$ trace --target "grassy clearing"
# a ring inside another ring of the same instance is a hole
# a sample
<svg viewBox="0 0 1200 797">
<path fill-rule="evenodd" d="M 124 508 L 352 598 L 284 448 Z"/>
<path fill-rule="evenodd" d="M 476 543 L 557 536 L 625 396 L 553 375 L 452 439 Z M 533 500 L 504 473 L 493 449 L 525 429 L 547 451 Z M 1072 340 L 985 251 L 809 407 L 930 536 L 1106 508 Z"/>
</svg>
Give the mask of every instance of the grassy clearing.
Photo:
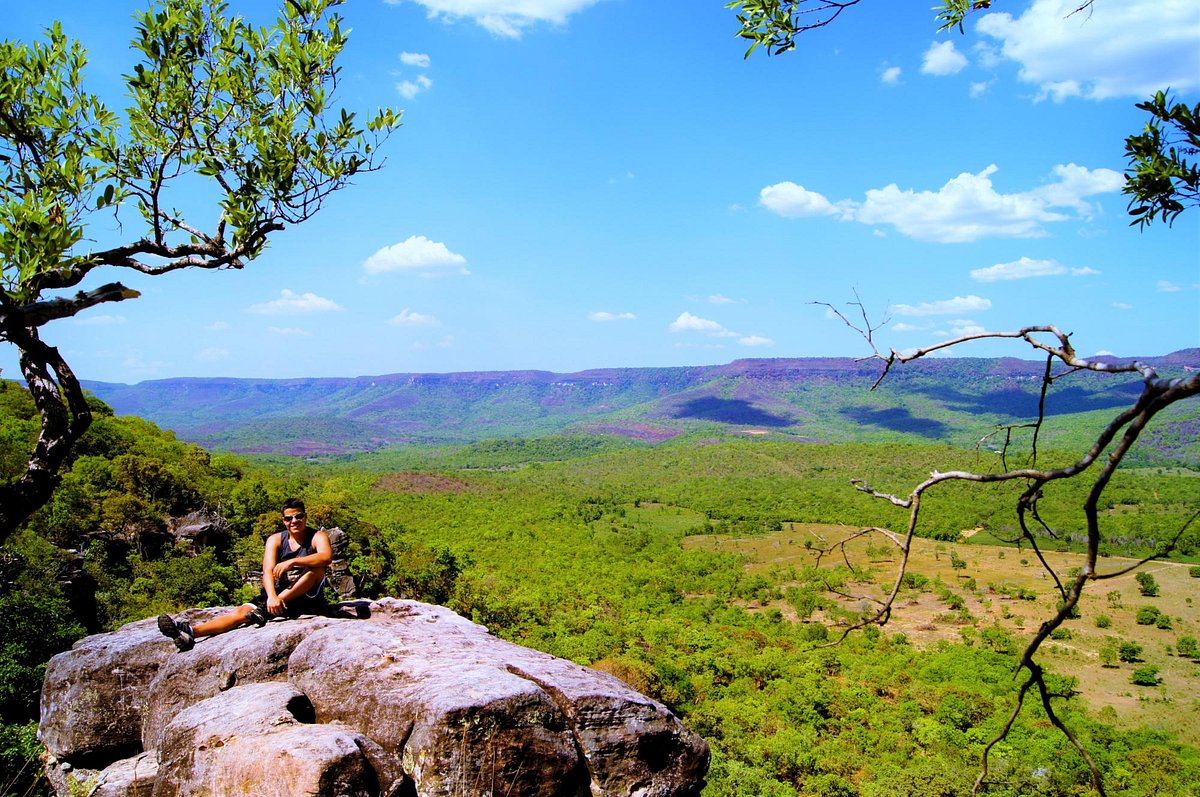
<svg viewBox="0 0 1200 797">
<path fill-rule="evenodd" d="M 1200 662 L 1175 655 L 1174 647 L 1180 636 L 1200 637 L 1195 604 L 1200 598 L 1200 579 L 1189 576 L 1189 565 L 1154 561 L 1144 566 L 1161 587 L 1159 597 L 1142 597 L 1134 573 L 1090 585 L 1081 602 L 1080 618 L 1065 623 L 1070 637 L 1048 640 L 1043 646 L 1043 661 L 1056 672 L 1077 676 L 1077 688 L 1091 706 L 1120 728 L 1141 726 L 1177 732 L 1185 743 L 1200 745 Z M 1000 627 L 1022 643 L 1054 612 L 1058 598 L 1054 584 L 1031 551 L 970 542 L 950 543 L 915 539 L 907 571 L 941 581 L 962 598 L 965 610 L 955 610 L 932 589 L 903 589 L 888 626 L 893 633 L 904 633 L 915 646 L 927 647 L 938 640 L 978 641 L 979 630 Z M 794 523 L 770 535 L 740 538 L 716 535 L 696 535 L 685 538 L 684 545 L 741 555 L 748 571 L 779 576 L 782 569 L 815 564 L 816 556 L 804 543 L 816 546 L 840 541 L 857 529 L 845 526 Z M 870 579 L 849 588 L 861 594 L 883 599 L 893 583 L 899 559 L 896 549 L 877 538 L 856 540 L 847 545 L 852 563 L 865 567 Z M 1140 661 L 1104 665 L 1100 651 L 1115 638 L 1142 646 Z M 1047 552 L 1046 559 L 1062 577 L 1084 560 L 1078 553 Z M 1137 610 L 1151 604 L 1170 618 L 1171 629 L 1137 623 Z M 1149 665 L 1159 667 L 1162 683 L 1152 687 L 1131 684 L 1132 671 Z M 750 608 L 777 608 L 795 622 L 801 619 L 787 601 L 773 601 Z M 1102 560 L 1101 572 L 1113 572 L 1128 566 L 1133 561 L 1114 557 Z M 1112 624 L 1105 628 L 1096 627 L 1098 617 L 1107 616 Z M 840 557 L 828 557 L 823 566 L 843 564 Z M 852 600 L 838 599 L 842 607 L 857 608 Z M 813 620 L 828 619 L 818 611 Z M 966 566 L 954 567 L 955 558 Z"/>
</svg>

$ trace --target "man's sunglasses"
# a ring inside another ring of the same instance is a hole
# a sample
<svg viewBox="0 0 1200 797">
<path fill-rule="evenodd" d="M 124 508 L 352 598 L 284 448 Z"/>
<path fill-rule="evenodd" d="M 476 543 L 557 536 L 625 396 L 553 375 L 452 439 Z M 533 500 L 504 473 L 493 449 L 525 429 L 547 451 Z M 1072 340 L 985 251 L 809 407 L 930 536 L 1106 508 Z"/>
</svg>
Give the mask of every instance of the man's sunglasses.
<svg viewBox="0 0 1200 797">
<path fill-rule="evenodd" d="M 287 523 L 298 522 L 306 517 L 306 513 L 299 513 L 291 515 L 286 515 L 282 516 L 283 523 Z"/>
</svg>

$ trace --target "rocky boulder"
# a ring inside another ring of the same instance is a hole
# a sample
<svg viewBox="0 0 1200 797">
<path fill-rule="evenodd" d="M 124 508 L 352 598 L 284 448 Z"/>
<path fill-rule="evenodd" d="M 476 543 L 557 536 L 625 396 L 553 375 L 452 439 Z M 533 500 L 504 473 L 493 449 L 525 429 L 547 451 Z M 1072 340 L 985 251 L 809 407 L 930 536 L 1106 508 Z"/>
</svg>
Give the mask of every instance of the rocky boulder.
<svg viewBox="0 0 1200 797">
<path fill-rule="evenodd" d="M 168 519 L 167 530 L 176 545 L 181 544 L 190 555 L 195 555 L 201 548 L 218 546 L 227 541 L 229 534 L 224 518 L 206 510 L 198 510 L 181 517 Z"/>
<path fill-rule="evenodd" d="M 200 640 L 193 650 L 180 654 L 149 619 L 85 639 L 50 661 L 43 690 L 40 735 L 48 750 L 51 779 L 60 795 L 84 782 L 99 795 L 297 795 L 423 797 L 526 795 L 533 797 L 695 797 L 702 788 L 708 762 L 708 746 L 665 707 L 609 675 L 503 641 L 446 608 L 386 598 L 370 605 L 370 617 L 302 617 Z M 194 622 L 213 613 L 205 609 L 188 614 Z"/>
</svg>

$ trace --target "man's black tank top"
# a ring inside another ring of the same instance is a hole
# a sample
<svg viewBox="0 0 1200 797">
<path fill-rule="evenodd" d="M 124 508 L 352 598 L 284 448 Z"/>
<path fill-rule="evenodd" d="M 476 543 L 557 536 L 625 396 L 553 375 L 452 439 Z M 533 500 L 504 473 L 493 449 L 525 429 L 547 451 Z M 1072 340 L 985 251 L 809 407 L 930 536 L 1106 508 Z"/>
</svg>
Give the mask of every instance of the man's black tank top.
<svg viewBox="0 0 1200 797">
<path fill-rule="evenodd" d="M 296 548 L 291 546 L 291 535 L 285 531 L 281 533 L 277 561 L 281 563 L 293 559 L 315 553 L 316 549 L 314 542 L 316 531 L 307 530 L 306 537 L 302 544 Z M 306 571 L 302 570 L 291 569 L 286 572 L 277 581 L 275 587 L 278 592 L 286 589 L 299 578 Z M 325 580 L 306 593 L 306 597 L 314 597 L 320 593 Z"/>
</svg>

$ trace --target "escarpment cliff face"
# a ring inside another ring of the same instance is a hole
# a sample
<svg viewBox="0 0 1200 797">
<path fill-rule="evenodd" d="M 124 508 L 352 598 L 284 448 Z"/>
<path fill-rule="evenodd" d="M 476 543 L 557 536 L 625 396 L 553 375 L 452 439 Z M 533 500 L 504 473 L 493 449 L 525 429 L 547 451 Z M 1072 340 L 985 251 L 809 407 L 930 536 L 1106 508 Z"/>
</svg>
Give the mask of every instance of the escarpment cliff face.
<svg viewBox="0 0 1200 797">
<path fill-rule="evenodd" d="M 606 674 L 503 641 L 446 608 L 386 598 L 371 605 L 369 618 L 315 617 L 276 621 L 199 641 L 193 650 L 181 653 L 158 632 L 153 619 L 130 624 L 113 633 L 88 637 L 50 661 L 42 694 L 40 735 L 49 752 L 48 771 L 59 795 L 86 783 L 94 797 L 221 795 L 352 797 L 530 796 L 535 797 L 687 797 L 700 794 L 709 759 L 708 746 L 665 707 Z M 187 615 L 194 623 L 216 612 L 198 609 Z"/>
</svg>

